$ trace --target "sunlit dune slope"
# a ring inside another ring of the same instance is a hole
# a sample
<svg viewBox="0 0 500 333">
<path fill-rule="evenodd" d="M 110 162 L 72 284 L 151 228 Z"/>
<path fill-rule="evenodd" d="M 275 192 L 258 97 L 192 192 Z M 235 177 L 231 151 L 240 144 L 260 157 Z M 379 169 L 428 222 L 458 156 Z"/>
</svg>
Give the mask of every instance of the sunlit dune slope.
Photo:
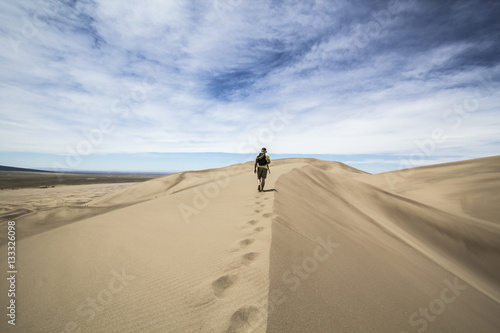
<svg viewBox="0 0 500 333">
<path fill-rule="evenodd" d="M 18 321 L 15 330 L 25 332 L 301 332 L 498 332 L 500 328 L 500 229 L 496 216 L 499 195 L 494 188 L 498 182 L 500 158 L 495 157 L 415 169 L 399 182 L 389 182 L 398 172 L 371 175 L 341 163 L 307 159 L 273 160 L 265 192 L 257 192 L 252 162 L 216 169 L 178 173 L 137 184 L 90 202 L 88 206 L 56 209 L 30 218 L 38 219 L 36 233 L 18 241 Z M 1 332 L 15 331 L 2 320 L 0 327 Z M 0 261 L 6 262 L 6 247 L 0 248 Z M 481 202 L 480 210 L 473 202 Z"/>
</svg>

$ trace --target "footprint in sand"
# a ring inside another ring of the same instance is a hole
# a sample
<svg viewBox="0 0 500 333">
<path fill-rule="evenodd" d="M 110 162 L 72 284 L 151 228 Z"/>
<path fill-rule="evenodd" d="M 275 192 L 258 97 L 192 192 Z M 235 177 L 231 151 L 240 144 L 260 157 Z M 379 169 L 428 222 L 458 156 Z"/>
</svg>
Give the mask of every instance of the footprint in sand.
<svg viewBox="0 0 500 333">
<path fill-rule="evenodd" d="M 262 314 L 257 307 L 253 306 L 243 306 L 233 313 L 230 319 L 230 323 L 228 329 L 227 327 L 226 333 L 248 332 L 256 328 L 265 322 Z"/>
<path fill-rule="evenodd" d="M 233 259 L 227 266 L 225 270 L 225 272 L 229 272 L 239 268 L 243 265 L 247 266 L 249 265 L 257 259 L 260 255 L 260 253 L 256 252 L 251 252 L 245 254 L 238 258 Z"/>
<path fill-rule="evenodd" d="M 258 227 L 254 229 L 253 230 L 246 233 L 245 236 L 250 236 L 255 235 L 255 234 L 263 231 L 264 229 L 264 227 Z"/>
<path fill-rule="evenodd" d="M 241 249 L 245 248 L 253 243 L 255 240 L 251 238 L 246 238 L 248 239 L 245 239 L 239 242 L 240 247 Z"/>
<path fill-rule="evenodd" d="M 223 298 L 225 295 L 228 289 L 233 286 L 238 279 L 238 275 L 225 275 L 212 282 L 212 287 L 214 294 L 217 298 Z"/>
<path fill-rule="evenodd" d="M 261 211 L 261 209 L 257 209 L 253 211 L 256 213 L 260 213 Z"/>
<path fill-rule="evenodd" d="M 249 228 L 257 224 L 258 223 L 260 222 L 256 220 L 251 220 L 243 224 L 240 228 L 241 229 L 244 231 L 244 230 Z M 244 235 L 247 236 L 251 234 L 249 234 Z"/>
<path fill-rule="evenodd" d="M 252 263 L 252 262 L 256 260 L 256 259 L 259 255 L 259 253 L 255 252 L 249 252 L 251 253 L 246 253 L 246 254 L 242 256 L 242 261 L 240 262 L 244 265 L 248 265 Z"/>
<path fill-rule="evenodd" d="M 264 216 L 262 217 L 267 218 L 273 218 L 277 215 L 273 213 L 267 213 L 262 215 Z"/>
<path fill-rule="evenodd" d="M 242 240 L 235 244 L 229 247 L 228 252 L 235 252 L 245 248 L 252 244 L 255 240 L 256 239 L 251 238 L 247 238 L 243 240 Z"/>
<path fill-rule="evenodd" d="M 262 204 L 258 207 L 262 207 L 260 208 L 267 206 L 264 204 Z"/>
<path fill-rule="evenodd" d="M 256 232 L 260 232 L 264 230 L 264 227 L 258 227 L 253 230 Z"/>
</svg>

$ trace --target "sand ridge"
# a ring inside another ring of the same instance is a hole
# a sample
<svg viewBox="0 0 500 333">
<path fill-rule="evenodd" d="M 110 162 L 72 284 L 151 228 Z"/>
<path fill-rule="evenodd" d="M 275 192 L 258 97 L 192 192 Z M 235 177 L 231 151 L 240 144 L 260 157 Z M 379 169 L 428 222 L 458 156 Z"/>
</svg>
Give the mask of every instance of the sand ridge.
<svg viewBox="0 0 500 333">
<path fill-rule="evenodd" d="M 172 186 L 173 191 L 142 201 L 147 191 L 143 183 L 136 185 L 137 203 L 26 238 L 20 243 L 18 256 L 28 263 L 19 282 L 34 287 L 19 291 L 19 313 L 31 313 L 22 320 L 17 327 L 27 331 L 35 329 L 48 332 L 77 328 L 85 332 L 144 332 L 167 331 L 178 332 L 201 331 L 266 331 L 267 296 L 273 191 L 257 193 L 251 166 L 237 167 L 228 174 L 224 169 L 211 172 L 191 173 L 185 176 L 188 189 Z M 107 304 L 100 304 L 99 295 L 107 303 L 105 288 L 117 273 L 132 277 L 120 293 L 113 294 Z M 192 203 L 198 194 L 212 191 L 220 180 L 217 194 L 206 205 Z M 197 210 L 187 221 L 179 209 L 183 204 Z M 296 166 L 285 165 L 275 167 L 272 172 L 278 175 Z M 130 198 L 129 188 L 109 196 L 113 200 L 120 196 Z M 149 182 L 177 183 L 172 175 Z M 269 177 L 268 188 L 272 189 L 275 178 Z M 98 306 L 93 309 L 94 299 Z M 109 198 L 103 198 L 98 205 Z"/>
<path fill-rule="evenodd" d="M 70 210 L 56 217 L 40 216 L 42 228 L 19 242 L 17 255 L 20 261 L 18 323 L 16 330 L 26 332 L 205 332 L 439 332 L 497 332 L 500 328 L 499 278 L 500 228 L 494 214 L 498 197 L 487 179 L 498 179 L 499 157 L 415 169 L 411 176 L 391 187 L 386 174 L 370 175 L 341 163 L 307 159 L 274 160 L 264 193 L 257 192 L 252 162 L 224 168 L 178 173 L 131 186 L 89 202 L 89 209 L 103 209 L 97 216 L 83 217 Z M 491 200 L 480 207 L 494 211 L 479 213 L 464 199 L 457 205 L 456 198 L 480 198 L 485 192 Z M 79 217 L 76 222 L 52 228 L 50 218 L 68 219 Z M 3 321 L 0 325 L 1 331 L 14 331 Z M 1 246 L 0 259 L 5 262 L 5 246 Z M 424 194 L 428 185 L 432 200 Z"/>
</svg>

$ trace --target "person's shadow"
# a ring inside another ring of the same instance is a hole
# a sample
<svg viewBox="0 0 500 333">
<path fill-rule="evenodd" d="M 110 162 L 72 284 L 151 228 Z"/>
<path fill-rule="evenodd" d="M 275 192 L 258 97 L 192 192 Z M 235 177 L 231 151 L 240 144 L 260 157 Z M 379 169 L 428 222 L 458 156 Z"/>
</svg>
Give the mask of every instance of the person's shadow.
<svg viewBox="0 0 500 333">
<path fill-rule="evenodd" d="M 279 192 L 275 189 L 266 189 L 268 190 L 263 190 L 263 192 L 273 192 L 271 191 Z"/>
</svg>

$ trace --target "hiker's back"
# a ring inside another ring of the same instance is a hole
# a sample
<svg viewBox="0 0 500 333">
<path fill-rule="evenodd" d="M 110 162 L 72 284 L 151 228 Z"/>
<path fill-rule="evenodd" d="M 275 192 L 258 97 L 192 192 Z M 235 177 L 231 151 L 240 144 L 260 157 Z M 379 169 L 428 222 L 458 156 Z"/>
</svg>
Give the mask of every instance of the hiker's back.
<svg viewBox="0 0 500 333">
<path fill-rule="evenodd" d="M 268 164 L 270 163 L 270 156 L 266 153 L 262 152 L 258 154 L 257 153 L 256 160 L 258 167 L 267 168 L 268 168 Z"/>
<path fill-rule="evenodd" d="M 259 166 L 266 166 L 268 164 L 269 156 L 267 153 L 260 152 L 256 157 L 257 162 Z"/>
</svg>

